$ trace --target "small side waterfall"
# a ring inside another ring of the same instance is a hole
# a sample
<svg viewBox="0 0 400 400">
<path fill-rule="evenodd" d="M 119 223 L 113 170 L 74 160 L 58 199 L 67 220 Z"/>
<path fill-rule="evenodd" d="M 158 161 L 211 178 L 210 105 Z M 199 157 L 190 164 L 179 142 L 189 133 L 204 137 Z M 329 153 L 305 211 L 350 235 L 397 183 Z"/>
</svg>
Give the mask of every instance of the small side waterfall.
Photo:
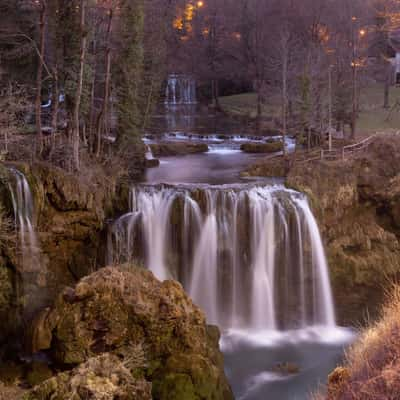
<svg viewBox="0 0 400 400">
<path fill-rule="evenodd" d="M 173 74 L 168 77 L 165 96 L 165 103 L 172 105 L 183 105 L 194 104 L 197 102 L 196 97 L 196 82 L 191 76 Z"/>
<path fill-rule="evenodd" d="M 146 160 L 153 160 L 154 158 L 153 152 L 152 151 L 149 145 L 146 145 L 146 155 L 145 153 Z"/>
<path fill-rule="evenodd" d="M 19 232 L 21 251 L 23 273 L 31 273 L 40 271 L 40 249 L 36 233 L 34 227 L 34 210 L 33 197 L 29 185 L 25 176 L 21 172 L 14 168 L 10 168 L 9 170 L 13 180 L 9 184 L 9 188 L 11 195 L 14 212 L 16 226 Z"/>
<path fill-rule="evenodd" d="M 108 262 L 141 261 L 160 279 L 174 278 L 180 281 L 194 300 L 206 312 L 209 322 L 228 328 L 281 329 L 300 328 L 312 325 L 335 326 L 335 317 L 327 264 L 317 223 L 303 194 L 280 187 L 246 187 L 240 186 L 234 187 L 143 186 L 132 189 L 132 210 L 109 227 Z"/>
</svg>

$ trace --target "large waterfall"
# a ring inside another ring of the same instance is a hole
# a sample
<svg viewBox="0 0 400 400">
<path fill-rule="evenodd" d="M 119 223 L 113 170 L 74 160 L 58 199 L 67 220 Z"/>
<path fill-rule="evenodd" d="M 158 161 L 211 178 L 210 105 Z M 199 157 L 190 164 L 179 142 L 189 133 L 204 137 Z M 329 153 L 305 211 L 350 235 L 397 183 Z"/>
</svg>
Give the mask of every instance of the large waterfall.
<svg viewBox="0 0 400 400">
<path fill-rule="evenodd" d="M 10 180 L 9 185 L 14 212 L 15 220 L 15 224 L 19 232 L 20 243 L 23 273 L 31 273 L 40 271 L 40 249 L 34 227 L 34 210 L 33 197 L 27 180 L 23 173 L 14 168 L 10 168 L 9 171 L 12 179 Z"/>
<path fill-rule="evenodd" d="M 314 325 L 335 326 L 335 317 L 327 265 L 323 247 L 317 224 L 306 199 L 302 194 L 279 186 L 253 187 L 239 185 L 235 187 L 143 186 L 132 189 L 131 212 L 121 217 L 110 227 L 108 249 L 109 263 L 135 260 L 144 264 L 160 279 L 174 278 L 180 281 L 195 301 L 206 312 L 209 322 L 228 328 L 282 329 L 299 328 Z"/>
<path fill-rule="evenodd" d="M 192 77 L 184 75 L 173 74 L 168 77 L 165 96 L 165 103 L 172 105 L 187 105 L 196 103 L 196 81 Z"/>
</svg>

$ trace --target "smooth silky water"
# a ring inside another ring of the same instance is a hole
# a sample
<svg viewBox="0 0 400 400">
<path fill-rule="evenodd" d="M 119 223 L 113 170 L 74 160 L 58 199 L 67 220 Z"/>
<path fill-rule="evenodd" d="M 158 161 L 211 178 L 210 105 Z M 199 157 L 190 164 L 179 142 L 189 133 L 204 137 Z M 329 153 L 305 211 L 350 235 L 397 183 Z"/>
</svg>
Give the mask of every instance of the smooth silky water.
<svg viewBox="0 0 400 400">
<path fill-rule="evenodd" d="M 305 400 L 326 381 L 328 375 L 343 358 L 344 350 L 355 338 L 353 330 L 337 327 L 326 258 L 318 226 L 304 194 L 284 188 L 280 179 L 241 180 L 240 171 L 264 156 L 247 154 L 240 151 L 240 143 L 264 140 L 236 133 L 222 136 L 215 131 L 208 135 L 196 132 L 196 120 L 193 114 L 187 115 L 196 99 L 192 80 L 186 76 L 179 83 L 179 76 L 171 76 L 166 91 L 166 130 L 162 135 L 146 137 L 146 143 L 163 140 L 205 141 L 209 147 L 209 153 L 160 159 L 160 167 L 148 170 L 145 182 L 131 189 L 131 210 L 110 225 L 108 243 L 108 263 L 116 263 L 134 260 L 148 267 L 160 279 L 175 279 L 181 282 L 187 292 L 206 314 L 208 323 L 218 325 L 222 331 L 221 346 L 225 356 L 226 372 L 237 399 L 248 400 Z M 287 144 L 289 151 L 293 144 L 289 140 Z M 147 158 L 153 158 L 149 148 Z"/>
</svg>

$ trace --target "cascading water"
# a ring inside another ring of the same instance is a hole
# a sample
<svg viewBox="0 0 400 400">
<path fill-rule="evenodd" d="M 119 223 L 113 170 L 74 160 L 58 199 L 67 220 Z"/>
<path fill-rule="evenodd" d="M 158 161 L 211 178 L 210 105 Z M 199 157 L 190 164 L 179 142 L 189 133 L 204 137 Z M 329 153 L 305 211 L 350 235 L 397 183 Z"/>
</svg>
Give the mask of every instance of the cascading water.
<svg viewBox="0 0 400 400">
<path fill-rule="evenodd" d="M 228 328 L 280 329 L 299 328 L 315 325 L 335 326 L 335 317 L 327 265 L 317 224 L 305 197 L 301 194 L 279 186 L 253 187 L 239 185 L 235 187 L 144 186 L 132 189 L 132 211 L 119 219 L 110 227 L 108 263 L 140 260 L 160 279 L 174 278 L 181 282 L 197 304 L 206 312 L 209 322 Z"/>
<path fill-rule="evenodd" d="M 145 153 L 146 160 L 153 160 L 154 158 L 153 152 L 152 151 L 149 145 L 146 145 L 146 155 Z"/>
<path fill-rule="evenodd" d="M 196 97 L 196 81 L 192 77 L 184 75 L 173 74 L 168 77 L 166 89 L 165 99 L 165 103 L 171 105 L 183 105 L 194 104 L 197 102 Z"/>
<path fill-rule="evenodd" d="M 12 179 L 9 183 L 9 187 L 14 211 L 16 228 L 18 228 L 20 241 L 23 273 L 40 272 L 40 249 L 34 227 L 34 210 L 33 197 L 29 185 L 25 176 L 19 171 L 13 168 L 9 169 Z"/>
</svg>

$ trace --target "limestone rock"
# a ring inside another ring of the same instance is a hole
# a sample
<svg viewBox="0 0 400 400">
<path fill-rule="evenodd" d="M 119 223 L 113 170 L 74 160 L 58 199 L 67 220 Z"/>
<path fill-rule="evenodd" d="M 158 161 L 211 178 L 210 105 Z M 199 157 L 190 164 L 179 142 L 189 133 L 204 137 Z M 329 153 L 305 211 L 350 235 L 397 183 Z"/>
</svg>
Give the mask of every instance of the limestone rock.
<svg viewBox="0 0 400 400">
<path fill-rule="evenodd" d="M 273 153 L 278 152 L 283 150 L 283 143 L 280 141 L 274 141 L 276 142 L 264 143 L 246 143 L 241 145 L 241 150 L 247 153 Z"/>
<path fill-rule="evenodd" d="M 24 400 L 48 400 L 52 399 L 65 400 L 112 400 L 116 399 L 133 400 L 151 400 L 151 384 L 146 381 L 143 377 L 135 378 L 131 371 L 125 366 L 117 356 L 107 353 L 97 357 L 91 358 L 71 371 L 61 373 L 56 376 L 49 379 L 38 385 L 23 397 Z"/>
<path fill-rule="evenodd" d="M 344 324 L 352 324 L 365 321 L 366 312 L 372 318 L 377 316 L 387 284 L 392 279 L 396 279 L 400 272 L 400 137 L 396 135 L 381 135 L 374 143 L 367 152 L 345 162 L 318 162 L 299 165 L 290 171 L 287 181 L 287 185 L 306 194 L 317 217 L 326 245 L 337 308 L 340 322 Z"/>
<path fill-rule="evenodd" d="M 73 289 L 66 290 L 60 295 L 51 311 L 45 316 L 36 320 L 32 338 L 46 338 L 31 345 L 36 350 L 49 350 L 55 363 L 74 366 L 100 354 L 107 352 L 117 355 L 126 361 L 132 358 L 132 348 L 142 347 L 146 366 L 142 369 L 147 379 L 153 383 L 153 395 L 155 399 L 164 400 L 170 399 L 179 400 L 213 400 L 232 399 L 232 394 L 223 371 L 223 359 L 218 347 L 219 334 L 211 327 L 207 327 L 204 315 L 200 309 L 194 305 L 179 283 L 172 281 L 159 282 L 149 271 L 127 266 L 123 268 L 111 267 L 100 270 L 84 279 Z"/>
<path fill-rule="evenodd" d="M 200 153 L 204 153 L 208 151 L 208 146 L 204 143 L 180 142 L 163 142 L 155 144 L 150 144 L 150 147 L 154 156 L 157 157 L 173 156 Z"/>
</svg>

